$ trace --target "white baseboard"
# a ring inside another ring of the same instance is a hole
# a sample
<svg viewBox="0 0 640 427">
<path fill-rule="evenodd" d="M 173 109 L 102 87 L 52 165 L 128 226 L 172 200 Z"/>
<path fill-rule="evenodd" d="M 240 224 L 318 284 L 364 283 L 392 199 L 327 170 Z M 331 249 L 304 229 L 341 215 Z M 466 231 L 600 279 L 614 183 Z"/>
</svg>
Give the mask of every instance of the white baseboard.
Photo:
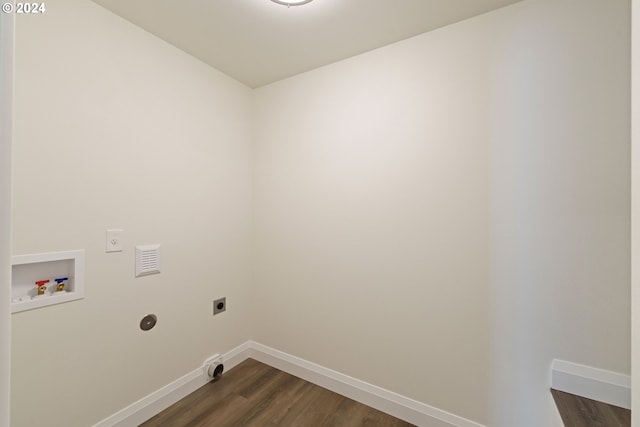
<svg viewBox="0 0 640 427">
<path fill-rule="evenodd" d="M 249 357 L 342 395 L 418 426 L 439 427 L 485 427 L 477 423 L 387 390 L 255 342 L 249 341 L 223 355 L 223 362 L 225 366 L 225 373 Z M 207 383 L 203 375 L 202 366 L 143 398 L 93 426 L 94 427 L 135 427 Z"/>
<path fill-rule="evenodd" d="M 250 342 L 249 356 L 254 359 L 315 384 L 418 426 L 439 427 L 483 427 L 482 425 L 398 394 L 321 366 L 255 342 Z"/>
<path fill-rule="evenodd" d="M 114 414 L 94 425 L 93 427 L 134 427 L 138 426 L 145 421 L 206 384 L 209 381 L 204 376 L 202 367 L 199 367 L 173 382 L 152 393 Z M 227 353 L 223 355 L 223 361 L 226 372 L 248 358 L 249 350 L 249 342 L 246 342 Z"/>
<path fill-rule="evenodd" d="M 631 409 L 631 380 L 630 376 L 587 366 L 555 359 L 552 363 L 552 372 L 551 387 L 554 389 L 628 409 Z"/>
</svg>

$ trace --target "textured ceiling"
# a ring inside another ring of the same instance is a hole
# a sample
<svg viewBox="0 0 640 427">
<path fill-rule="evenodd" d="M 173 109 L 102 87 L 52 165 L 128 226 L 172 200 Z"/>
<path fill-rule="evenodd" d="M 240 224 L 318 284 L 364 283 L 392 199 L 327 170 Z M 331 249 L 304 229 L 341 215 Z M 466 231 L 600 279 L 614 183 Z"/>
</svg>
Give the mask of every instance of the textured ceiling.
<svg viewBox="0 0 640 427">
<path fill-rule="evenodd" d="M 514 3 L 520 0 L 316 0 L 304 6 L 288 7 L 264 0 L 92 0 L 111 11 L 251 87 L 257 87 L 447 25 Z"/>
</svg>

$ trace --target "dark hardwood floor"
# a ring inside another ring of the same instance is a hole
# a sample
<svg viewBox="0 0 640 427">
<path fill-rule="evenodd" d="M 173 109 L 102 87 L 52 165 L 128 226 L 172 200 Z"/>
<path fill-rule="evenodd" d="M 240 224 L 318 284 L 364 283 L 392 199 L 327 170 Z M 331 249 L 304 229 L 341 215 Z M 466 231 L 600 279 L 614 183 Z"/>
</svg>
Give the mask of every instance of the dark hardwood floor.
<svg viewBox="0 0 640 427">
<path fill-rule="evenodd" d="M 626 409 L 593 400 L 552 389 L 551 391 L 564 423 L 566 427 L 627 427 L 631 426 L 631 411 Z"/>
<path fill-rule="evenodd" d="M 400 427 L 413 425 L 403 421 L 286 373 L 249 358 L 224 375 L 219 381 L 207 384 L 144 423 L 140 426 L 147 427 L 160 426 L 164 427 L 203 426 L 217 427 L 236 426 L 288 426 L 310 426 L 317 427 L 326 426 L 345 427 L 368 426 Z"/>
</svg>

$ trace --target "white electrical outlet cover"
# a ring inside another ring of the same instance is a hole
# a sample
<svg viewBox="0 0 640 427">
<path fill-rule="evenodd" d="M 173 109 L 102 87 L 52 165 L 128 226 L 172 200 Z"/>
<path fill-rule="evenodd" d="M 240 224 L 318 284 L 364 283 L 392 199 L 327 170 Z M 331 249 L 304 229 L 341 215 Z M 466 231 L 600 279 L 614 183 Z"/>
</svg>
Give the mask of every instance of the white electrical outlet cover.
<svg viewBox="0 0 640 427">
<path fill-rule="evenodd" d="M 119 229 L 107 229 L 106 232 L 106 239 L 105 243 L 106 245 L 105 252 L 116 252 L 123 251 L 123 239 L 122 241 L 123 230 Z"/>
</svg>

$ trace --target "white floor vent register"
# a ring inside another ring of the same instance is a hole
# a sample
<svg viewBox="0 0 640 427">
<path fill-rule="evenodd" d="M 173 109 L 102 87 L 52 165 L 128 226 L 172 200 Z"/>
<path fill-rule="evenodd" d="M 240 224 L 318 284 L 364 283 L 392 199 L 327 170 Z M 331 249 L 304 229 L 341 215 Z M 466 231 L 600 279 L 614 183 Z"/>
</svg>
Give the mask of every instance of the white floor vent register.
<svg viewBox="0 0 640 427">
<path fill-rule="evenodd" d="M 152 274 L 160 273 L 160 244 L 154 245 L 136 246 L 135 250 L 136 264 L 136 277 Z"/>
</svg>

